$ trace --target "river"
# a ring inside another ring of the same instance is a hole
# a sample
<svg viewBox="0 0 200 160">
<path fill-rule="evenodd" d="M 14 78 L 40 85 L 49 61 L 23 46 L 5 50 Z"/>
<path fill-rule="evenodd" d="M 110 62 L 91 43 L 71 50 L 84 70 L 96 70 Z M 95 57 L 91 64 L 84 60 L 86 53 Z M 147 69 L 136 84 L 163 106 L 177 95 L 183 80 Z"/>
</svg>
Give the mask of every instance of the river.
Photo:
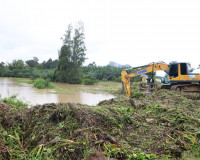
<svg viewBox="0 0 200 160">
<path fill-rule="evenodd" d="M 0 92 L 1 98 L 8 97 L 9 97 L 13 95 L 17 95 L 17 98 L 25 102 L 28 102 L 30 106 L 37 105 L 35 104 L 54 103 L 60 103 L 58 102 L 66 103 L 68 102 L 85 104 L 90 105 L 95 105 L 99 103 L 100 101 L 109 99 L 114 98 L 114 97 L 115 96 L 104 91 L 107 90 L 112 90 L 112 89 L 116 90 L 120 88 L 121 84 L 120 83 L 110 82 L 101 82 L 95 85 L 76 85 L 61 83 L 53 83 L 56 87 L 56 89 L 40 89 L 34 88 L 31 84 L 23 83 L 19 83 L 17 78 L 0 78 Z"/>
</svg>

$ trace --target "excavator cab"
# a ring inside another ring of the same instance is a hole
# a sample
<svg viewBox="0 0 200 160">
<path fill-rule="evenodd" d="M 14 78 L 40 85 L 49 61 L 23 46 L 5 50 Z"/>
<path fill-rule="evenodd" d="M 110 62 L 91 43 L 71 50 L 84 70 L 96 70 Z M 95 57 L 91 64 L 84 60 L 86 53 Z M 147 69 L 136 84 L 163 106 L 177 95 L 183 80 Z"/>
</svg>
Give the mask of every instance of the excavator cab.
<svg viewBox="0 0 200 160">
<path fill-rule="evenodd" d="M 178 63 L 174 63 L 170 65 L 169 68 L 169 76 L 170 78 L 174 78 L 178 76 Z"/>
<path fill-rule="evenodd" d="M 188 64 L 186 63 L 173 63 L 169 65 L 169 77 L 171 78 L 175 78 L 179 76 L 180 74 L 183 75 L 188 75 Z"/>
<path fill-rule="evenodd" d="M 180 63 L 181 70 L 179 71 L 181 71 L 181 75 L 188 75 L 188 64 L 186 63 Z"/>
</svg>

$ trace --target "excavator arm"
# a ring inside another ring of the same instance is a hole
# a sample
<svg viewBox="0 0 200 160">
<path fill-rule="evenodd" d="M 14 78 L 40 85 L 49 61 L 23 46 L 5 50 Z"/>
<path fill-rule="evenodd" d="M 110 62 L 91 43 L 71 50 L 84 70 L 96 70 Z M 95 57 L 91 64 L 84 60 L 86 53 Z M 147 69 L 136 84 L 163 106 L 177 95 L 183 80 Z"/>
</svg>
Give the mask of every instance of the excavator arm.
<svg viewBox="0 0 200 160">
<path fill-rule="evenodd" d="M 159 62 L 157 63 L 153 63 L 143 66 L 132 68 L 131 69 L 135 69 L 137 70 L 133 72 L 129 74 L 128 75 L 126 71 L 130 69 L 123 70 L 122 69 L 121 75 L 123 87 L 128 97 L 130 97 L 131 93 L 131 89 L 130 78 L 144 74 L 155 71 L 159 70 L 163 70 L 164 71 L 168 74 L 169 68 L 169 66 L 163 62 Z"/>
</svg>

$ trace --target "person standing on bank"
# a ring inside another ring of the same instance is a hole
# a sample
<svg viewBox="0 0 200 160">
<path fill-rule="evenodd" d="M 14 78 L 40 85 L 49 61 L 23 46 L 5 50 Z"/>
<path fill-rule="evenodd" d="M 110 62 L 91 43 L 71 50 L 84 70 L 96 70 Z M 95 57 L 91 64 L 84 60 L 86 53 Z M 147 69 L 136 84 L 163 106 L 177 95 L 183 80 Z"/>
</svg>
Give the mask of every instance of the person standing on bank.
<svg viewBox="0 0 200 160">
<path fill-rule="evenodd" d="M 152 89 L 153 87 L 154 80 L 153 77 L 151 77 L 149 83 L 150 81 L 151 87 Z"/>
</svg>

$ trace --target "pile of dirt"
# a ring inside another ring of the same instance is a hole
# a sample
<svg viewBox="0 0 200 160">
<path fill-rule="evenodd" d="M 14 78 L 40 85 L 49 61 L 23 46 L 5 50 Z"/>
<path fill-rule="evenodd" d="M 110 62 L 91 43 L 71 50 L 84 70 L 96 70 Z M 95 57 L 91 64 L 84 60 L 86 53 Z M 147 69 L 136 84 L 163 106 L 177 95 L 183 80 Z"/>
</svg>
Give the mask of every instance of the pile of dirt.
<svg viewBox="0 0 200 160">
<path fill-rule="evenodd" d="M 118 159 L 135 159 L 180 158 L 191 158 L 196 159 L 200 154 L 200 104 L 199 93 L 186 93 L 163 90 L 159 90 L 152 94 L 135 93 L 131 101 L 122 95 L 117 98 L 101 102 L 96 106 L 91 106 L 78 104 L 66 103 L 37 105 L 31 108 L 20 108 L 19 110 L 10 105 L 0 103 L 0 159 L 88 159 L 105 159 L 109 158 Z"/>
</svg>

